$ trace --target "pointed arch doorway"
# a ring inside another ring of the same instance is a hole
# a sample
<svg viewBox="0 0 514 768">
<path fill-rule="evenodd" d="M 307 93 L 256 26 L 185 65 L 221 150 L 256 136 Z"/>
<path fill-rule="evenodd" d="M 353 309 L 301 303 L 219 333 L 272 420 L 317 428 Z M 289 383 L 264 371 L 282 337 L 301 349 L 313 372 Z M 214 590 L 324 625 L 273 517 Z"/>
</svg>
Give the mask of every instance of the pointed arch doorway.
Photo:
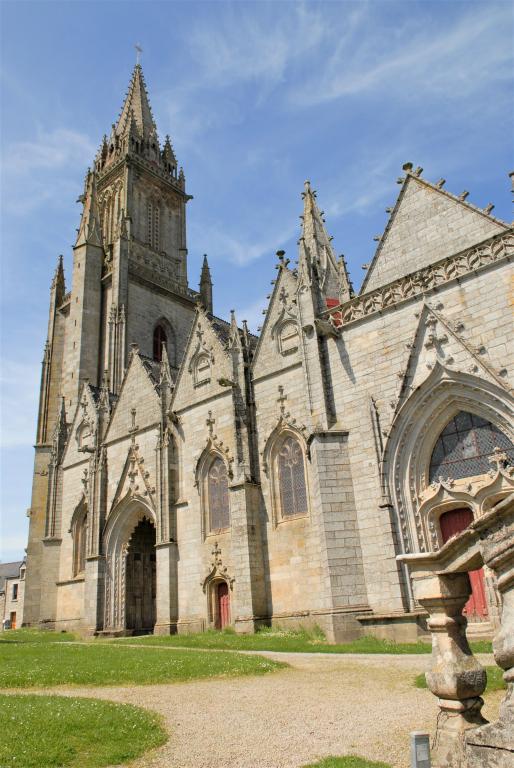
<svg viewBox="0 0 514 768">
<path fill-rule="evenodd" d="M 223 629 L 230 625 L 230 592 L 229 587 L 226 581 L 220 581 L 215 583 L 214 587 L 215 597 L 215 629 Z"/>
<path fill-rule="evenodd" d="M 156 557 L 155 552 L 156 534 L 154 525 L 148 518 L 144 517 L 136 525 L 128 542 L 125 569 L 126 578 L 125 597 L 126 604 L 125 609 L 126 629 L 135 633 L 149 633 L 153 632 L 156 619 Z"/>
<path fill-rule="evenodd" d="M 484 580 L 484 573 L 482 568 L 468 572 L 472 590 L 470 597 L 463 610 L 464 613 L 468 618 L 480 621 L 488 617 L 488 612 Z M 473 521 L 473 514 L 470 508 L 464 507 L 462 508 L 455 508 L 443 513 L 439 518 L 439 522 L 443 543 L 445 543 L 453 536 L 457 535 L 465 530 Z"/>
</svg>

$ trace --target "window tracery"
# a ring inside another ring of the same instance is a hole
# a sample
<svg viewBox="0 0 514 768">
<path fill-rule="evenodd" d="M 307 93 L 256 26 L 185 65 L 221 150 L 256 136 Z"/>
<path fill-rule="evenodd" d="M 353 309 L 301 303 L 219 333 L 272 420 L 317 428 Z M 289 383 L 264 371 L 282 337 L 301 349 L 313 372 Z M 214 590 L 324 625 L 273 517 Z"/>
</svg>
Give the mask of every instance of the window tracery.
<svg viewBox="0 0 514 768">
<path fill-rule="evenodd" d="M 491 470 L 490 457 L 498 447 L 503 452 L 514 462 L 514 446 L 508 437 L 489 421 L 470 412 L 460 411 L 455 417 L 451 419 L 441 433 L 434 447 L 430 460 L 429 479 L 431 483 L 441 477 L 450 477 L 455 480 L 484 474 Z"/>
<path fill-rule="evenodd" d="M 194 384 L 197 386 L 209 382 L 211 378 L 211 361 L 210 356 L 206 353 L 201 353 L 196 358 L 194 366 Z"/>
<path fill-rule="evenodd" d="M 230 524 L 228 477 L 227 468 L 223 460 L 219 457 L 215 457 L 209 466 L 207 476 L 208 527 L 210 532 L 217 532 L 228 529 Z"/>
<path fill-rule="evenodd" d="M 281 326 L 279 334 L 279 351 L 284 356 L 297 352 L 299 341 L 298 327 L 296 321 L 287 321 Z"/>
<path fill-rule="evenodd" d="M 287 433 L 278 442 L 273 454 L 273 492 L 276 521 L 284 520 L 308 515 L 309 511 L 305 462 L 305 454 L 300 442 L 294 435 Z"/>
</svg>

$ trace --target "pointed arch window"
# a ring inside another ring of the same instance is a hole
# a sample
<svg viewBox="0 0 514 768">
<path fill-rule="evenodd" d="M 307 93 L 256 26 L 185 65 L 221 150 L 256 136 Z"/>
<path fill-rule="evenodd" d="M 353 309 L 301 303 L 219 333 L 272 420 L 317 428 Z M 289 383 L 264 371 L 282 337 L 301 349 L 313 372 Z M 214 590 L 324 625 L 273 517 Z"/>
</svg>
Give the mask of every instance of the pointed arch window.
<svg viewBox="0 0 514 768">
<path fill-rule="evenodd" d="M 209 466 L 207 477 L 208 525 L 210 532 L 216 532 L 227 530 L 230 526 L 229 493 L 227 468 L 223 460 L 219 457 L 215 457 Z"/>
<path fill-rule="evenodd" d="M 494 425 L 483 418 L 469 412 L 461 411 L 448 423 L 441 433 L 434 447 L 431 457 L 429 475 L 430 482 L 435 481 L 441 476 L 456 479 L 471 477 L 487 473 L 491 468 L 489 458 L 497 448 L 506 453 L 510 462 L 514 462 L 514 446 L 510 439 Z"/>
<path fill-rule="evenodd" d="M 85 508 L 77 518 L 72 531 L 73 537 L 73 576 L 77 576 L 83 573 L 85 569 L 87 532 L 87 511 Z"/>
<path fill-rule="evenodd" d="M 276 472 L 278 488 L 278 499 L 280 507 L 280 517 L 289 518 L 297 516 L 304 516 L 308 514 L 308 501 L 306 481 L 304 453 L 298 439 L 289 434 L 281 443 L 276 456 Z"/>
<path fill-rule="evenodd" d="M 162 362 L 162 356 L 163 344 L 167 346 L 167 336 L 165 330 L 160 324 L 155 327 L 153 335 L 153 359 L 157 362 Z"/>
</svg>

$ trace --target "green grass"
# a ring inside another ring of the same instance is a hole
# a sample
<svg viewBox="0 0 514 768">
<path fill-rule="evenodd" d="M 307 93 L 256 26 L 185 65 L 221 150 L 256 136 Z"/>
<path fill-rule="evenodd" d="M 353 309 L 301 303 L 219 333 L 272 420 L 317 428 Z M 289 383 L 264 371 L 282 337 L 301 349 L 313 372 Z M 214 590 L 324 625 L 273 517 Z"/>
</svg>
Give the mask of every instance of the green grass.
<svg viewBox="0 0 514 768">
<path fill-rule="evenodd" d="M 487 686 L 485 692 L 489 692 L 506 689 L 506 685 L 503 679 L 503 670 L 496 666 L 489 666 L 485 667 L 487 674 Z M 415 677 L 415 686 L 419 688 L 428 688 L 424 672 Z"/>
<path fill-rule="evenodd" d="M 208 653 L 197 651 L 122 647 L 115 645 L 85 643 L 77 644 L 25 643 L 21 644 L 5 644 L 0 647 L 0 687 L 8 688 L 57 686 L 62 685 L 117 685 L 167 683 L 210 677 L 228 677 L 266 673 L 287 666 L 263 657 L 219 652 Z"/>
<path fill-rule="evenodd" d="M 166 742 L 168 736 L 162 727 L 159 716 L 131 705 L 122 705 L 91 699 L 70 698 L 57 696 L 13 695 L 2 695 L 0 699 L 0 721 L 4 725 L 0 729 L 0 767 L 5 768 L 97 768 L 125 763 Z"/>
<path fill-rule="evenodd" d="M 304 766 L 304 768 L 391 768 L 389 764 L 381 762 L 370 761 L 360 757 L 355 756 L 333 757 L 332 756 L 323 759 L 318 762 Z"/>
<path fill-rule="evenodd" d="M 121 638 L 111 642 L 159 646 L 169 646 L 195 648 L 242 650 L 261 650 L 291 652 L 386 654 L 425 654 L 431 652 L 431 644 L 423 642 L 411 643 L 396 643 L 368 636 L 350 643 L 340 644 L 328 644 L 320 629 L 312 632 L 300 631 L 288 631 L 276 629 L 263 629 L 254 634 L 240 635 L 233 631 L 207 631 L 202 633 L 158 636 L 146 636 L 135 638 Z M 481 641 L 472 645 L 475 652 L 491 652 L 491 643 Z"/>
<path fill-rule="evenodd" d="M 9 630 L 0 632 L 0 643 L 46 643 L 65 642 L 76 641 L 75 635 L 67 632 L 60 632 L 32 629 L 28 629 Z"/>
</svg>

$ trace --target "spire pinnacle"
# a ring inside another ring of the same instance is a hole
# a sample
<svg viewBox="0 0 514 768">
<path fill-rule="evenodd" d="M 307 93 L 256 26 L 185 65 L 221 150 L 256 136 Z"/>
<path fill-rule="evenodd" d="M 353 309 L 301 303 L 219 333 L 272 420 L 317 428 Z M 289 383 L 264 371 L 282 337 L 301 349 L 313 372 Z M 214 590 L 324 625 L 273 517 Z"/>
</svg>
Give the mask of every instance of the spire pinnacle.
<svg viewBox="0 0 514 768">
<path fill-rule="evenodd" d="M 62 303 L 65 293 L 65 280 L 63 262 L 63 256 L 59 255 L 57 264 L 51 286 L 51 290 L 55 292 L 55 300 L 57 305 Z"/>
<path fill-rule="evenodd" d="M 200 300 L 206 311 L 212 313 L 213 309 L 212 288 L 212 280 L 209 266 L 206 253 L 204 255 L 199 286 L 200 292 Z"/>
<path fill-rule="evenodd" d="M 102 238 L 96 186 L 96 173 L 88 169 L 85 185 L 85 192 L 79 199 L 84 205 L 79 229 L 75 247 L 86 244 L 102 247 Z"/>
<path fill-rule="evenodd" d="M 157 129 L 153 118 L 145 83 L 141 65 L 138 60 L 135 66 L 133 72 L 127 95 L 124 102 L 120 116 L 115 127 L 115 132 L 119 137 L 124 136 L 130 124 L 132 115 L 141 138 L 157 137 Z"/>
<path fill-rule="evenodd" d="M 332 237 L 327 233 L 324 216 L 324 212 L 319 209 L 316 197 L 316 191 L 311 188 L 310 180 L 304 182 L 304 190 L 302 194 L 304 205 L 302 220 L 302 235 L 300 241 L 300 269 L 306 271 L 310 282 L 315 275 L 326 299 L 345 301 L 351 296 L 351 290 L 346 269 L 341 267 L 338 263 L 332 245 Z"/>
</svg>

